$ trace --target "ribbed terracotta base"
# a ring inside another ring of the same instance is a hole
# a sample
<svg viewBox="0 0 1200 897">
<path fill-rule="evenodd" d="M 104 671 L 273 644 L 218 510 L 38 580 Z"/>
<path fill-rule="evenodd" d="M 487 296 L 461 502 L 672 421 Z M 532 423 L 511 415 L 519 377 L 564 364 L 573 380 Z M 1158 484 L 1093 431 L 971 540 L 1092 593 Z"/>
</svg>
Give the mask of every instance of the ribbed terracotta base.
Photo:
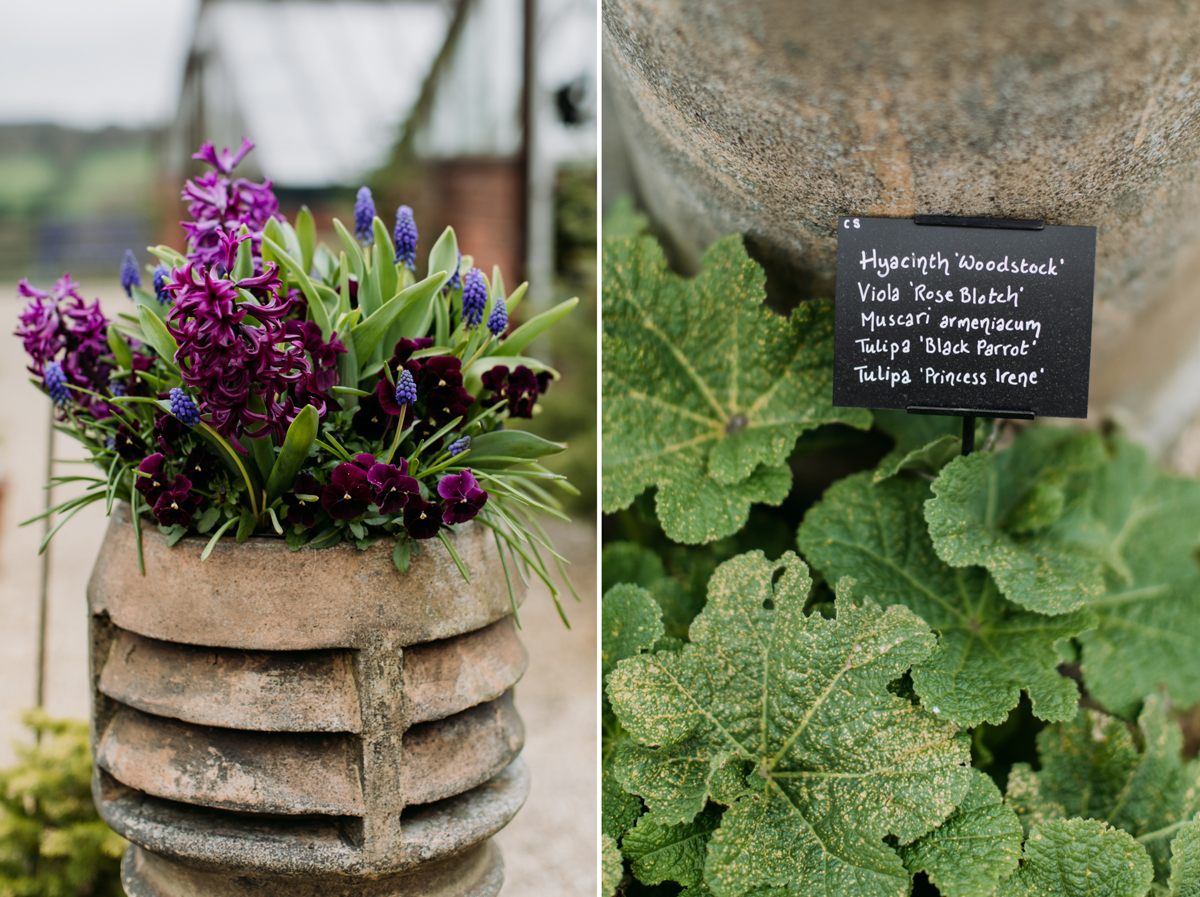
<svg viewBox="0 0 1200 897">
<path fill-rule="evenodd" d="M 122 864 L 122 882 L 128 897 L 258 897 L 263 894 L 286 894 L 290 897 L 496 897 L 503 883 L 503 861 L 499 849 L 489 840 L 440 862 L 422 865 L 405 873 L 373 878 L 352 878 L 344 876 L 286 876 L 206 871 L 189 867 L 133 845 L 125 853 Z"/>
</svg>

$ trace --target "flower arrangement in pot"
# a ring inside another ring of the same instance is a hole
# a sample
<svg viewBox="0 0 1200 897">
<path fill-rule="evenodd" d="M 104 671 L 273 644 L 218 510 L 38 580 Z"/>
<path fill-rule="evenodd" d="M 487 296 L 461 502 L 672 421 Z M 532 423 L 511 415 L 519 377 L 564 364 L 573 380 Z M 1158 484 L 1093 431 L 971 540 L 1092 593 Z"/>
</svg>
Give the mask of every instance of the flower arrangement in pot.
<svg viewBox="0 0 1200 897">
<path fill-rule="evenodd" d="M 400 206 L 392 235 L 377 215 L 369 188 L 358 191 L 353 234 L 335 219 L 342 246 L 338 253 L 317 242 L 313 217 L 304 207 L 293 225 L 281 216 L 270 186 L 233 177 L 233 170 L 254 144 L 246 140 L 236 153 L 206 145 L 194 156 L 213 167 L 183 189 L 193 221 L 183 223 L 189 237 L 186 255 L 162 245 L 150 249 L 159 261 L 147 291 L 132 253 L 127 253 L 120 277 L 136 308 L 110 323 L 65 274 L 49 292 L 22 281 L 18 291 L 30 300 L 18 326 L 37 384 L 56 402 L 62 429 L 83 443 L 102 472 L 83 494 L 50 510 L 64 519 L 95 501 L 129 501 L 135 528 L 152 516 L 173 545 L 188 534 L 206 535 L 205 557 L 227 532 L 241 542 L 256 533 L 284 536 L 290 548 L 327 548 L 349 540 L 364 549 L 382 538 L 395 538 L 395 567 L 403 572 L 423 541 L 438 538 L 454 553 L 446 531 L 473 519 L 489 528 L 515 564 L 544 580 L 558 600 L 541 548 L 562 567 L 534 513 L 563 516 L 546 485 L 575 490 L 536 461 L 565 447 L 502 425 L 505 419 L 531 417 L 539 396 L 559 374 L 542 362 L 522 354 L 532 340 L 578 304 L 573 298 L 509 331 L 509 316 L 525 296 L 525 283 L 507 295 L 498 266 L 490 278 L 458 250 L 453 229 L 447 228 L 429 251 L 425 278 L 417 279 L 418 234 L 410 207 Z"/>
<path fill-rule="evenodd" d="M 532 340 L 577 305 L 575 298 L 510 327 L 527 286 L 507 292 L 498 267 L 488 276 L 460 252 L 450 227 L 434 242 L 418 277 L 418 235 L 411 209 L 401 205 L 392 230 L 377 216 L 369 189 L 358 191 L 353 231 L 334 220 L 341 246 L 320 245 L 307 207 L 289 224 L 270 189 L 232 174 L 252 143 L 233 152 L 204 145 L 196 156 L 212 169 L 185 184 L 187 251 L 153 247 L 158 264 L 144 276 L 130 252 L 120 274 L 134 307 L 110 322 L 66 274 L 48 291 L 20 283 L 28 303 L 18 327 L 35 381 L 55 402 L 59 428 L 84 443 L 101 475 L 56 479 L 87 482 L 85 493 L 52 509 L 62 517 L 45 542 L 80 508 L 103 500 L 112 520 L 89 586 L 96 803 L 105 821 L 132 842 L 122 870 L 130 895 L 389 893 L 495 894 L 503 865 L 489 839 L 519 808 L 529 787 L 520 753 L 524 731 L 510 694 L 526 663 L 513 627 L 521 586 L 536 575 L 559 601 L 551 564 L 571 587 L 538 514 L 565 518 L 548 487 L 573 488 L 538 462 L 566 447 L 504 424 L 531 415 L 557 372 L 524 352 Z"/>
</svg>

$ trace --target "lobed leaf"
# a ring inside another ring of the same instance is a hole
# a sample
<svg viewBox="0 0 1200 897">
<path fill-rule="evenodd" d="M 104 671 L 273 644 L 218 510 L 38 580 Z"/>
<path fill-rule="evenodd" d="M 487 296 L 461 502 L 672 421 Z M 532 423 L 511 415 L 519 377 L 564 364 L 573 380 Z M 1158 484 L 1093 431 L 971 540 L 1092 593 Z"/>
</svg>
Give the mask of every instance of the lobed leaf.
<svg viewBox="0 0 1200 897">
<path fill-rule="evenodd" d="M 1168 884 L 1170 897 L 1200 897 L 1200 815 L 1181 828 L 1171 845 L 1171 872 Z"/>
<path fill-rule="evenodd" d="M 602 834 L 601 877 L 602 875 L 601 887 L 603 895 L 613 895 L 620 884 L 623 873 L 623 866 L 621 854 L 614 839 L 607 834 Z"/>
<path fill-rule="evenodd" d="M 660 608 L 649 593 L 636 585 L 619 584 L 606 591 L 603 595 L 601 613 L 601 644 L 602 680 L 615 667 L 618 661 L 637 655 L 651 648 L 664 633 Z"/>
<path fill-rule="evenodd" d="M 1153 876 L 1150 860 L 1143 848 L 1127 833 L 1096 820 L 1078 819 L 1051 821 L 1034 830 L 1025 844 L 1021 865 L 1017 873 L 1000 885 L 996 897 L 1145 897 Z"/>
<path fill-rule="evenodd" d="M 1027 611 L 1004 599 L 988 571 L 978 567 L 953 568 L 938 558 L 920 510 L 932 493 L 924 480 L 895 478 L 875 483 L 869 471 L 837 481 L 807 514 L 798 534 L 798 544 L 804 556 L 832 582 L 845 575 L 853 575 L 864 592 L 884 604 L 903 604 L 916 613 L 941 637 L 932 657 L 913 671 L 913 684 L 925 707 L 967 728 L 985 721 L 1000 725 L 1018 702 L 1021 689 L 1029 694 L 1037 717 L 1053 721 L 1070 719 L 1075 713 L 1079 693 L 1073 681 L 1058 674 L 1055 642 L 1078 635 L 1095 623 L 1087 609 L 1052 617 Z"/>
<path fill-rule="evenodd" d="M 708 840 L 720 821 L 722 813 L 712 805 L 691 822 L 673 826 L 665 826 L 648 816 L 642 816 L 635 827 L 627 832 L 621 841 L 622 853 L 632 864 L 631 871 L 643 884 L 652 885 L 671 880 L 687 887 L 702 884 Z"/>
<path fill-rule="evenodd" d="M 645 487 L 658 486 L 657 505 L 665 533 L 674 540 L 694 544 L 730 535 L 745 523 L 751 502 L 781 503 L 791 483 L 785 463 L 799 434 L 820 424 L 838 421 L 865 429 L 872 419 L 866 410 L 831 407 L 832 303 L 804 302 L 787 319 L 761 307 L 765 296 L 763 270 L 749 258 L 738 235 L 719 240 L 704 254 L 702 274 L 688 281 L 670 272 L 660 248 L 651 237 L 605 241 L 603 316 L 604 329 L 603 402 L 604 509 L 611 512 L 627 506 Z"/>
</svg>

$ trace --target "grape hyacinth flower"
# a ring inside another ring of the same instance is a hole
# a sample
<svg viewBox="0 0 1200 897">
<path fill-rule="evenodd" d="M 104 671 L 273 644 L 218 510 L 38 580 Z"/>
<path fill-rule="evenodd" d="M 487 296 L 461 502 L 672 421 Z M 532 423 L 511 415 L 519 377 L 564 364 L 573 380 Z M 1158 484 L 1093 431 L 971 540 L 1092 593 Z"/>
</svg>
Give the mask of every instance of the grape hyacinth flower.
<svg viewBox="0 0 1200 897">
<path fill-rule="evenodd" d="M 507 328 L 508 324 L 507 310 L 505 300 L 502 296 L 497 295 L 494 301 L 493 308 L 488 318 L 487 325 L 489 331 L 494 337 L 499 338 L 503 335 Z"/>
<path fill-rule="evenodd" d="M 487 287 L 482 271 L 477 268 L 473 267 L 467 272 L 464 282 L 462 294 L 462 322 L 467 329 L 473 329 L 481 323 L 487 300 Z"/>
<path fill-rule="evenodd" d="M 397 379 L 397 383 L 395 391 L 395 400 L 398 405 L 403 406 L 410 406 L 415 404 L 417 400 L 417 391 L 415 382 L 412 374 L 406 369 L 401 371 Z"/>
<path fill-rule="evenodd" d="M 152 284 L 155 291 L 155 296 L 160 305 L 170 301 L 171 297 L 165 290 L 165 285 L 170 274 L 170 271 L 165 264 L 160 263 L 153 269 Z"/>
<path fill-rule="evenodd" d="M 66 376 L 61 363 L 53 361 L 45 365 L 44 384 L 49 394 L 55 403 L 60 406 L 65 405 L 70 399 Z"/>
<path fill-rule="evenodd" d="M 398 264 L 402 261 L 408 269 L 415 272 L 416 250 L 418 239 L 418 233 L 411 207 L 402 205 L 397 208 L 395 229 L 393 235 L 396 249 L 394 262 Z"/>
<path fill-rule="evenodd" d="M 374 239 L 372 224 L 373 220 L 376 215 L 376 209 L 371 191 L 368 187 L 362 186 L 357 193 L 354 209 L 356 237 L 363 246 L 373 245 Z"/>
<path fill-rule="evenodd" d="M 464 436 L 451 444 L 448 448 L 448 450 L 451 456 L 456 456 L 468 449 L 471 441 L 469 436 Z"/>
<path fill-rule="evenodd" d="M 195 404 L 187 394 L 179 387 L 170 389 L 170 403 L 171 413 L 183 423 L 189 427 L 195 427 L 199 420 L 199 413 Z"/>
<path fill-rule="evenodd" d="M 470 469 L 465 469 L 459 473 L 448 475 L 442 478 L 438 485 L 438 494 L 444 499 L 445 503 L 442 520 L 447 526 L 466 522 L 474 518 L 487 502 L 489 495 L 481 489 Z"/>
<path fill-rule="evenodd" d="M 136 258 L 131 250 L 126 250 L 120 269 L 120 283 L 128 297 L 132 298 L 132 287 L 142 285 L 142 278 L 138 266 Z"/>
</svg>

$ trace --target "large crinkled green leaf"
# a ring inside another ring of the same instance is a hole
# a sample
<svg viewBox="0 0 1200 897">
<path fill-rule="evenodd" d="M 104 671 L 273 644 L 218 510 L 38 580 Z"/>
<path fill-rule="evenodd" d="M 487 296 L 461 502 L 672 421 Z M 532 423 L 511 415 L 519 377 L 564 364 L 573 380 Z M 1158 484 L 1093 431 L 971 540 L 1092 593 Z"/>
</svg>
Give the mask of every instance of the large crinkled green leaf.
<svg viewBox="0 0 1200 897">
<path fill-rule="evenodd" d="M 925 515 L 936 551 L 943 560 L 954 566 L 982 565 L 988 569 L 1008 599 L 1038 613 L 1059 614 L 1073 610 L 1104 593 L 1103 564 L 1097 550 L 1100 536 L 1089 506 L 1090 471 L 1105 461 L 1104 445 L 1099 434 L 1037 426 L 1022 433 L 1010 449 L 998 453 L 978 452 L 949 462 L 932 486 L 936 498 L 926 502 Z"/>
<path fill-rule="evenodd" d="M 1145 897 L 1153 877 L 1151 862 L 1145 851 L 1128 833 L 1092 819 L 1054 820 L 1033 830 L 1026 843 L 1019 871 L 1000 885 L 996 897 Z"/>
<path fill-rule="evenodd" d="M 613 775 L 610 761 L 602 765 L 601 782 L 601 828 L 603 833 L 619 841 L 629 829 L 635 825 L 642 812 L 642 802 L 636 795 L 628 794 Z"/>
<path fill-rule="evenodd" d="M 723 563 L 710 579 L 707 605 L 691 626 L 691 642 L 679 652 L 642 655 L 621 662 L 609 678 L 609 698 L 632 743 L 618 751 L 613 767 L 624 787 L 642 796 L 654 821 L 670 826 L 692 821 L 709 798 L 728 807 L 709 842 L 705 881 L 717 897 L 733 897 L 761 888 L 786 888 L 789 895 L 906 896 L 912 879 L 886 835 L 906 845 L 943 822 L 970 788 L 968 743 L 954 726 L 889 691 L 889 684 L 929 657 L 936 640 L 924 622 L 905 607 L 853 603 L 847 582 L 839 584 L 834 618 L 803 614 L 811 583 L 807 568 L 791 551 L 772 563 L 760 552 L 750 552 Z"/>
<path fill-rule="evenodd" d="M 661 607 L 666 636 L 685 640 L 690 623 L 702 606 L 702 597 L 698 599 L 687 586 L 667 573 L 661 560 L 657 554 L 635 543 L 619 541 L 606 544 L 601 553 L 601 589 L 606 592 L 611 586 L 622 582 L 635 584 L 647 590 Z"/>
<path fill-rule="evenodd" d="M 719 240 L 703 255 L 703 271 L 690 281 L 672 273 L 653 238 L 605 240 L 603 307 L 603 451 L 604 511 L 623 509 L 648 486 L 657 486 L 658 515 L 669 538 L 694 545 L 730 535 L 745 524 L 751 502 L 779 504 L 790 486 L 790 473 L 784 465 L 799 434 L 820 424 L 839 421 L 866 429 L 872 417 L 863 409 L 834 409 L 831 404 L 833 315 L 831 302 L 803 302 L 787 319 L 763 307 L 765 278 L 736 235 Z"/>
<path fill-rule="evenodd" d="M 1130 719 L 1142 697 L 1165 685 L 1175 705 L 1186 707 L 1200 702 L 1200 571 L 1194 553 L 1200 538 L 1200 482 L 1160 473 L 1143 449 L 1118 435 L 1111 438 L 1111 459 L 1094 474 L 1093 513 L 1104 528 L 1106 594 L 1090 602 L 1099 620 L 1095 629 L 1083 636 L 1082 670 L 1086 687 L 1107 709 Z"/>
<path fill-rule="evenodd" d="M 892 478 L 875 484 L 869 471 L 839 480 L 806 515 L 797 542 L 805 557 L 832 582 L 847 574 L 855 577 L 861 592 L 884 604 L 905 604 L 941 636 L 938 651 L 913 671 L 913 684 L 925 707 L 967 728 L 985 721 L 999 725 L 1017 703 L 1022 688 L 1029 694 L 1036 714 L 1044 720 L 1065 720 L 1074 716 L 1079 694 L 1074 682 L 1058 674 L 1055 641 L 1078 635 L 1092 625 L 1089 612 L 1082 610 L 1053 617 L 1026 611 L 1003 598 L 989 574 L 980 567 L 952 568 L 938 557 L 925 526 L 921 508 L 930 496 L 928 483 L 920 479 Z"/>
<path fill-rule="evenodd" d="M 992 897 L 999 881 L 1009 876 L 1016 869 L 1024 832 L 1014 812 L 1004 804 L 1000 791 L 988 776 L 978 770 L 972 770 L 971 788 L 954 813 L 940 826 L 901 850 L 901 855 L 907 868 L 912 872 L 924 871 L 943 897 Z"/>
<path fill-rule="evenodd" d="M 894 449 L 880 461 L 875 470 L 874 481 L 879 482 L 903 470 L 914 470 L 936 475 L 948 462 L 961 453 L 962 418 L 955 416 L 910 414 L 904 411 L 890 410 L 877 410 L 873 412 L 875 425 L 894 439 Z M 976 422 L 976 440 L 980 442 L 987 427 L 983 420 Z"/>
<path fill-rule="evenodd" d="M 644 884 L 653 885 L 670 880 L 687 887 L 700 884 L 703 879 L 707 842 L 720 821 L 721 812 L 711 805 L 691 822 L 673 826 L 662 825 L 649 816 L 643 816 L 635 827 L 626 833 L 622 841 L 622 852 L 631 861 L 633 874 Z"/>
<path fill-rule="evenodd" d="M 1150 695 L 1139 718 L 1141 747 L 1124 722 L 1093 710 L 1081 709 L 1074 720 L 1045 728 L 1037 737 L 1040 770 L 1034 773 L 1027 764 L 1016 764 L 1010 774 L 1006 798 L 1028 830 L 1056 818 L 1082 817 L 1096 819 L 1121 828 L 1142 841 L 1155 862 L 1159 880 L 1165 880 L 1170 835 L 1195 812 L 1187 795 L 1197 792 L 1197 765 L 1182 761 L 1182 735 L 1177 724 L 1169 718 L 1165 702 L 1157 695 Z"/>
<path fill-rule="evenodd" d="M 1171 872 L 1168 884 L 1170 897 L 1200 897 L 1200 816 L 1183 826 L 1172 842 L 1171 855 Z"/>
<path fill-rule="evenodd" d="M 638 586 L 629 584 L 618 584 L 607 590 L 602 597 L 601 624 L 601 644 L 602 676 L 606 677 L 619 661 L 648 649 L 664 634 L 660 608 L 650 593 Z"/>
<path fill-rule="evenodd" d="M 623 874 L 623 865 L 621 853 L 615 840 L 607 834 L 602 834 L 602 879 L 601 886 L 603 895 L 613 895 L 620 884 Z"/>
</svg>

